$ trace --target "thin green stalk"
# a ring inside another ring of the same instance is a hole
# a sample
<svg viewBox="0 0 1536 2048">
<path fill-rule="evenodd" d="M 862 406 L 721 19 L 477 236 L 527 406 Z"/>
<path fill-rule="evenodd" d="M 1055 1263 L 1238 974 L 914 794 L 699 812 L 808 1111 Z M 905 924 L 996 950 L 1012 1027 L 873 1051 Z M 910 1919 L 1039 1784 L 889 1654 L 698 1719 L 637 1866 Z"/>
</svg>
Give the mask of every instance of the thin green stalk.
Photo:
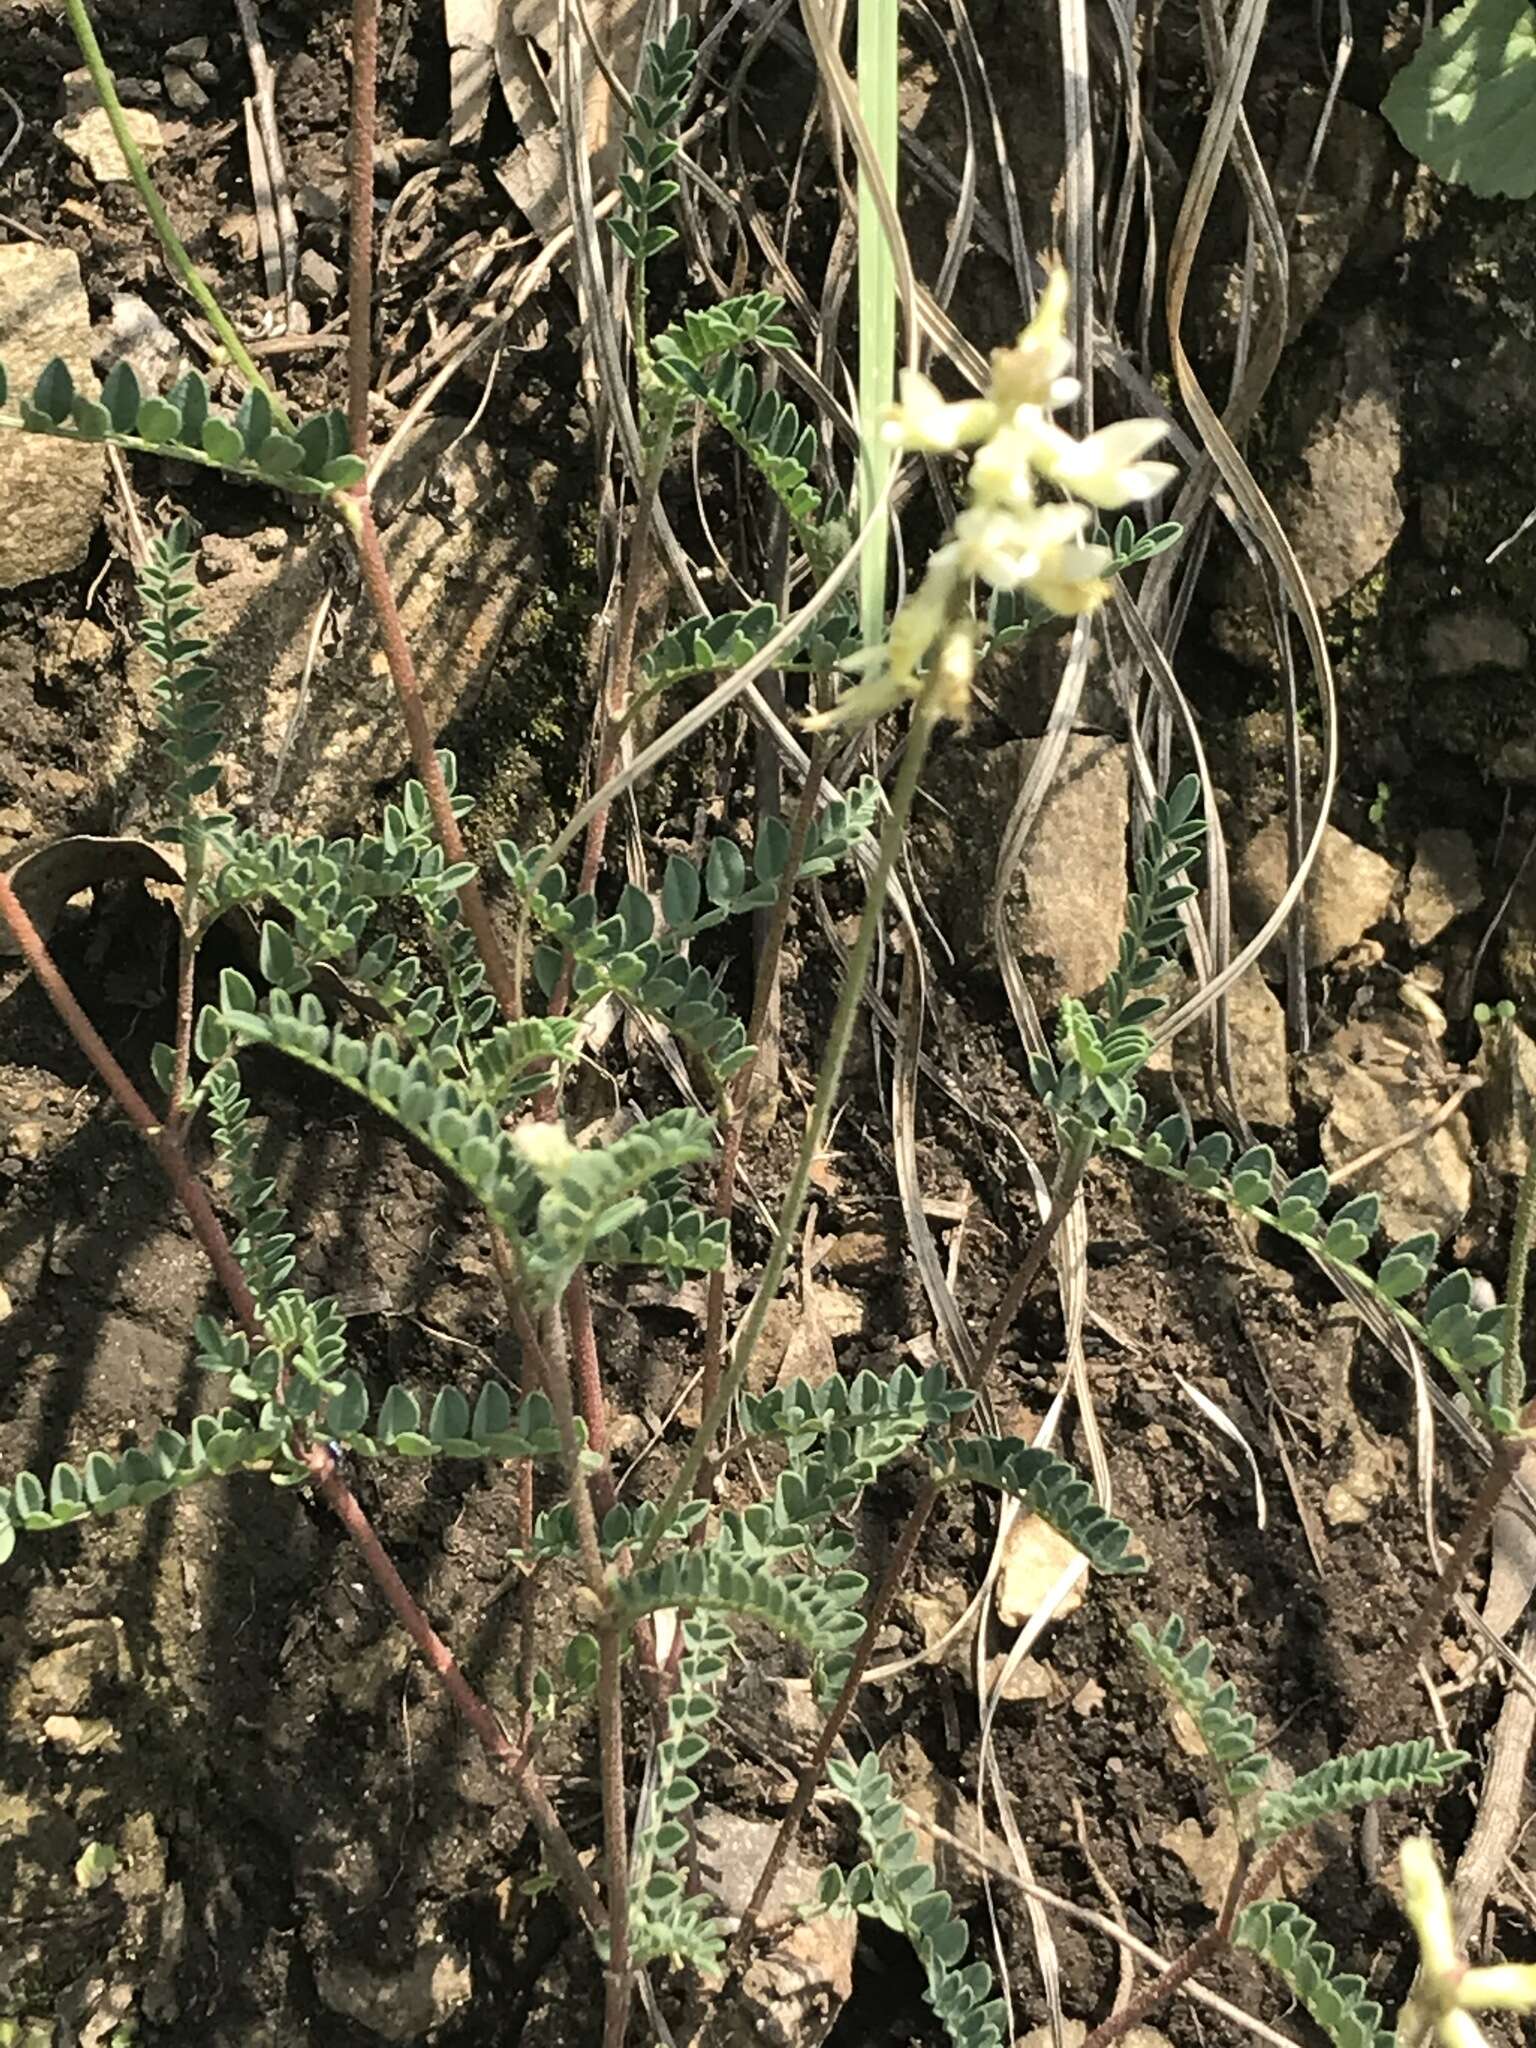
<svg viewBox="0 0 1536 2048">
<path fill-rule="evenodd" d="M 858 191 L 859 390 L 861 449 L 859 502 L 864 512 L 879 499 L 892 456 L 880 433 L 879 411 L 892 399 L 895 361 L 895 259 L 870 181 L 861 166 Z M 856 80 L 860 104 L 893 206 L 897 198 L 899 150 L 899 0 L 858 0 Z M 860 562 L 861 622 L 865 645 L 877 645 L 883 636 L 889 547 L 889 529 L 883 522 L 871 536 Z"/>
<path fill-rule="evenodd" d="M 1502 1405 L 1518 1412 L 1525 1401 L 1525 1377 L 1523 1350 L 1524 1303 L 1533 1235 L 1536 1231 L 1536 1162 L 1529 1155 L 1536 1142 L 1536 1121 L 1527 1105 L 1524 1120 L 1528 1154 L 1526 1170 L 1521 1183 L 1511 1239 L 1503 1333 L 1504 1353 L 1500 1391 Z"/>
<path fill-rule="evenodd" d="M 811 1110 L 761 1279 L 745 1318 L 731 1364 L 684 1457 L 682 1465 L 634 1562 L 637 1570 L 649 1561 L 683 1503 L 690 1497 L 711 1446 L 740 1391 L 787 1264 L 810 1185 L 812 1171 L 830 1121 L 863 992 L 890 878 L 901 850 L 923 766 L 940 716 L 931 679 L 916 705 L 857 936 L 850 954 Z"/>
<path fill-rule="evenodd" d="M 250 387 L 266 394 L 276 427 L 289 432 L 292 421 L 197 269 L 180 238 L 150 178 L 145 161 L 127 123 L 111 74 L 82 0 L 65 0 L 66 12 L 86 66 L 130 174 L 172 268 L 209 321 L 228 355 Z"/>
</svg>

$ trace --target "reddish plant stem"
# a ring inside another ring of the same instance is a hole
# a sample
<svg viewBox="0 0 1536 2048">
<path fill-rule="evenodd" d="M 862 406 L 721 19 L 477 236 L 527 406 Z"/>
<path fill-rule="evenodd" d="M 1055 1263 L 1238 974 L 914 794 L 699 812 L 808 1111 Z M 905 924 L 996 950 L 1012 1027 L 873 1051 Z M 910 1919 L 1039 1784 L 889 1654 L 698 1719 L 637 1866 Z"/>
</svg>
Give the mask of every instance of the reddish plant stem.
<svg viewBox="0 0 1536 2048">
<path fill-rule="evenodd" d="M 349 188 L 348 327 L 347 348 L 349 441 L 352 452 L 366 462 L 369 445 L 369 400 L 371 380 L 371 314 L 373 267 L 374 151 L 377 109 L 378 0 L 353 0 L 351 28 L 352 80 L 349 144 Z"/>
<path fill-rule="evenodd" d="M 404 1583 L 328 1452 L 312 1446 L 307 1453 L 318 1491 L 359 1550 L 382 1594 L 495 1764 L 509 1770 L 553 1866 L 568 1885 L 573 1904 L 594 1928 L 603 1924 L 602 1906 L 528 1759 L 516 1751 L 489 1707 L 479 1698 Z M 202 1182 L 193 1173 L 176 1139 L 157 1118 L 81 1008 L 5 874 L 0 873 L 0 913 L 30 970 L 124 1115 L 149 1143 L 192 1224 L 237 1321 L 255 1345 L 267 1341 L 254 1298 Z"/>
<path fill-rule="evenodd" d="M 160 1122 L 81 1008 L 16 894 L 8 876 L 0 872 L 0 912 L 30 970 L 125 1116 L 149 1143 L 188 1216 L 239 1324 L 254 1341 L 264 1341 L 254 1298 L 203 1185 L 192 1172 L 174 1135 Z"/>
<path fill-rule="evenodd" d="M 845 1682 L 823 1726 L 813 1754 L 800 1775 L 789 1809 L 783 1818 L 754 1891 L 731 1944 L 727 1961 L 739 1969 L 756 1923 L 767 1902 L 774 1881 L 819 1786 L 828 1759 L 848 1717 L 895 1596 L 904 1579 L 941 1490 L 936 1481 L 927 1481 L 887 1562 L 883 1577 L 868 1611 L 865 1629 Z"/>
<path fill-rule="evenodd" d="M 1388 1714 L 1412 1680 L 1487 1535 L 1508 1486 L 1520 1467 L 1527 1445 L 1522 1436 L 1508 1435 L 1498 1438 L 1482 1484 L 1434 1587 L 1421 1607 L 1381 1686 L 1376 1690 L 1364 1723 L 1364 1744 L 1369 1747 L 1381 1740 Z M 1520 1419 L 1524 1431 L 1536 1424 L 1536 1404 L 1531 1402 Z"/>
<path fill-rule="evenodd" d="M 350 517 L 363 577 L 409 738 L 416 771 L 425 790 L 446 860 L 455 865 L 467 859 L 466 849 L 438 758 L 414 663 L 399 615 L 381 542 L 369 503 L 350 500 Z M 472 876 L 458 890 L 459 907 L 474 937 L 491 988 L 504 1017 L 512 1021 L 522 1014 L 519 991 L 494 928 L 478 879 Z"/>
<path fill-rule="evenodd" d="M 334 1513 L 358 1551 L 395 1616 L 491 1759 L 511 1777 L 539 1836 L 547 1858 L 590 1927 L 601 1928 L 605 1916 L 595 1890 L 525 1753 L 515 1748 L 494 1713 L 469 1684 L 451 1651 L 436 1633 L 390 1559 L 356 1497 L 342 1479 L 330 1454 L 316 1445 L 308 1454 L 316 1491 Z"/>
<path fill-rule="evenodd" d="M 806 778 L 792 823 L 785 865 L 757 968 L 753 1006 L 747 1029 L 748 1042 L 754 1047 L 753 1057 L 737 1078 L 730 1094 L 712 1212 L 713 1219 L 729 1222 L 734 1209 L 737 1166 L 758 1069 L 758 1050 L 772 998 L 789 921 L 794 888 L 817 806 L 829 743 L 819 735 L 812 746 Z M 717 1395 L 725 1348 L 725 1268 L 709 1276 L 706 1303 L 706 1323 L 701 1388 L 701 1412 L 708 1414 Z M 701 1490 L 707 1495 L 712 1480 L 708 1467 L 701 1475 Z"/>
<path fill-rule="evenodd" d="M 613 1473 L 608 1460 L 608 1437 L 605 1399 L 590 1297 L 585 1271 L 579 1268 L 568 1285 L 564 1302 L 571 1348 L 576 1405 L 586 1427 L 589 1447 L 604 1459 L 602 1467 L 591 1474 L 591 1487 L 597 1513 L 601 1518 L 617 1503 Z"/>
<path fill-rule="evenodd" d="M 1104 2021 L 1085 2038 L 1082 2048 L 1109 2048 L 1109 2044 L 1146 2019 L 1227 1945 L 1218 1923 L 1213 1924 L 1173 1960 L 1157 1978 L 1117 2013 Z"/>
</svg>

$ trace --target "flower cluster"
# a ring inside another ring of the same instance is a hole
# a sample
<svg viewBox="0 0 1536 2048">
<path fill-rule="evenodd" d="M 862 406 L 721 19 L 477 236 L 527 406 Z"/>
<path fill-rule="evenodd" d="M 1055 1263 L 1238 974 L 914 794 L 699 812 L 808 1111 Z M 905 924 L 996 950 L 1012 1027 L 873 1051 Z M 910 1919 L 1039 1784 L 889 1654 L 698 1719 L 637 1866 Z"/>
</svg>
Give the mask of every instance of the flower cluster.
<svg viewBox="0 0 1536 2048">
<path fill-rule="evenodd" d="M 1095 609 L 1107 595 L 1112 552 L 1085 539 L 1094 511 L 1116 509 L 1157 494 L 1176 474 L 1172 465 L 1142 459 L 1167 430 L 1158 421 L 1133 418 L 1077 440 L 1050 417 L 1078 396 L 1065 329 L 1069 287 L 1065 271 L 1055 268 L 1032 319 L 1013 348 L 994 352 L 988 390 L 981 398 L 948 403 L 924 375 L 903 371 L 900 403 L 887 409 L 882 430 L 890 444 L 911 452 L 949 453 L 973 447 L 966 502 L 950 537 L 930 559 L 922 584 L 897 611 L 886 645 L 861 652 L 843 666 L 864 672 L 864 679 L 831 709 L 808 721 L 813 727 L 863 721 L 918 693 L 925 675 L 941 682 L 943 715 L 964 715 L 975 640 L 964 598 L 973 579 L 1005 592 L 1024 592 L 1052 612 L 1071 617 Z M 1065 495 L 1041 496 L 1042 484 Z"/>
</svg>

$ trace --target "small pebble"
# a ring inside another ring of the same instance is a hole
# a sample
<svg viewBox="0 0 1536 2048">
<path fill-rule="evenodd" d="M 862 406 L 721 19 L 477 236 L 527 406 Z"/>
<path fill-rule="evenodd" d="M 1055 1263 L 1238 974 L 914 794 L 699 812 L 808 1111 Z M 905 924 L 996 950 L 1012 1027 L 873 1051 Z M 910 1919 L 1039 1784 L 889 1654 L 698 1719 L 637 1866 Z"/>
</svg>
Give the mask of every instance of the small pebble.
<svg viewBox="0 0 1536 2048">
<path fill-rule="evenodd" d="M 193 36 L 171 46 L 165 52 L 167 64 L 191 66 L 207 59 L 210 45 L 208 36 Z"/>
<path fill-rule="evenodd" d="M 317 305 L 331 303 L 339 292 L 341 277 L 338 268 L 315 249 L 306 249 L 300 255 L 297 274 L 297 286 L 300 297 L 310 304 Z"/>
<path fill-rule="evenodd" d="M 181 112 L 194 113 L 203 111 L 210 103 L 208 95 L 187 69 L 176 65 L 168 65 L 163 73 L 166 92 L 172 104 Z"/>
</svg>

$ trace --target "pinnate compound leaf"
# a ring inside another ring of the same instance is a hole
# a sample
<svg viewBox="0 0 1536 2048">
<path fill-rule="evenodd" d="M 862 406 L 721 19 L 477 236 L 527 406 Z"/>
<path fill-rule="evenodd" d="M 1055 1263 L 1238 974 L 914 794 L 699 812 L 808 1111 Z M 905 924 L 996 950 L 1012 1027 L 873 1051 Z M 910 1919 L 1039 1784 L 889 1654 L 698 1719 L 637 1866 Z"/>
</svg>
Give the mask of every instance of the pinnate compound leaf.
<svg viewBox="0 0 1536 2048">
<path fill-rule="evenodd" d="M 1259 1833 L 1262 1840 L 1272 1840 L 1335 1813 L 1424 1787 L 1439 1789 L 1450 1774 L 1469 1762 L 1466 1752 L 1440 1749 L 1429 1737 L 1383 1746 L 1333 1760 L 1297 1779 L 1290 1787 L 1269 1791 L 1260 1808 Z"/>
<path fill-rule="evenodd" d="M 935 1473 L 943 1485 L 976 1484 L 996 1488 L 1017 1498 L 1082 1552 L 1092 1567 L 1105 1575 L 1132 1576 L 1146 1571 L 1146 1560 L 1135 1552 L 1131 1528 L 1099 1506 L 1087 1481 L 1070 1464 L 1017 1438 L 961 1437 L 934 1454 Z"/>
<path fill-rule="evenodd" d="M 1536 11 L 1527 0 L 1468 0 L 1430 28 L 1413 59 L 1395 78 L 1382 107 L 1403 145 L 1446 180 L 1465 185 L 1479 197 L 1529 198 L 1536 194 Z"/>
<path fill-rule="evenodd" d="M 1185 1650 L 1186 1631 L 1182 1619 L 1174 1614 L 1156 1637 L 1142 1622 L 1131 1628 L 1132 1642 L 1150 1662 L 1169 1692 L 1194 1722 L 1225 1794 L 1234 1805 L 1260 1786 L 1268 1772 L 1269 1758 L 1256 1748 L 1254 1717 L 1238 1708 L 1236 1692 L 1230 1682 L 1217 1682 L 1211 1673 L 1212 1649 L 1204 1638 Z"/>
<path fill-rule="evenodd" d="M 1233 1933 L 1234 1944 L 1254 1952 L 1279 1975 L 1336 2048 L 1396 2048 L 1396 2035 L 1382 2024 L 1382 2007 L 1366 1995 L 1365 1980 L 1354 1974 L 1335 1975 L 1336 1956 L 1332 1946 L 1319 1938 L 1316 1924 L 1289 1901 L 1271 1901 L 1250 1905 L 1238 1916 Z"/>
</svg>

